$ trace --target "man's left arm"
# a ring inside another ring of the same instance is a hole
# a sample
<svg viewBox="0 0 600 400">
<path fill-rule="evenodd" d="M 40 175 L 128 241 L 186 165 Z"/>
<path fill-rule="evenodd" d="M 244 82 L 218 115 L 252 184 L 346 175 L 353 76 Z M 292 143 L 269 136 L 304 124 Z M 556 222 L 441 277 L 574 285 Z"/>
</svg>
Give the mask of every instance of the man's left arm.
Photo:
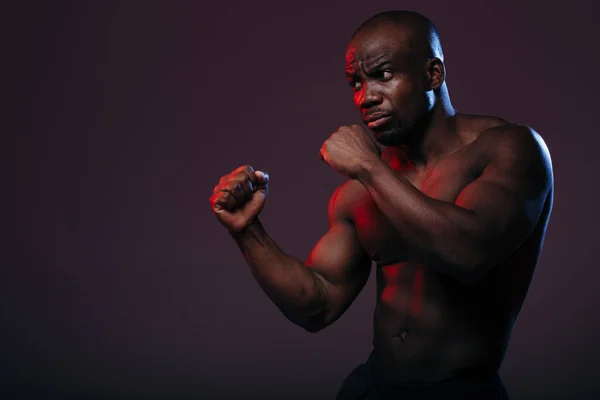
<svg viewBox="0 0 600 400">
<path fill-rule="evenodd" d="M 542 139 L 530 128 L 513 126 L 494 140 L 494 146 L 490 160 L 479 177 L 462 190 L 455 203 L 444 202 L 425 195 L 402 177 L 398 176 L 388 165 L 380 161 L 369 163 L 356 178 L 365 186 L 380 209 L 389 219 L 419 261 L 427 262 L 442 272 L 466 283 L 475 283 L 518 247 L 530 234 L 538 221 L 553 184 L 552 168 L 549 153 Z"/>
</svg>

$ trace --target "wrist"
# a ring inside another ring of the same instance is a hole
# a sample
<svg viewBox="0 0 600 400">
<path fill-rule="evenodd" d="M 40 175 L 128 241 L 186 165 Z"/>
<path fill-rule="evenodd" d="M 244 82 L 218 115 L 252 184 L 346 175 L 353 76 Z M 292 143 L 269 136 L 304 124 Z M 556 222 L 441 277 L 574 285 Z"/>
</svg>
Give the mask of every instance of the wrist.
<svg viewBox="0 0 600 400">
<path fill-rule="evenodd" d="M 250 221 L 243 227 L 239 229 L 235 230 L 229 230 L 230 235 L 237 239 L 242 239 L 250 236 L 254 237 L 264 231 L 261 223 L 257 217 Z"/>
<path fill-rule="evenodd" d="M 360 165 L 354 179 L 355 179 L 362 183 L 369 183 L 378 170 L 386 166 L 385 162 L 379 157 L 373 157 L 363 161 Z"/>
</svg>

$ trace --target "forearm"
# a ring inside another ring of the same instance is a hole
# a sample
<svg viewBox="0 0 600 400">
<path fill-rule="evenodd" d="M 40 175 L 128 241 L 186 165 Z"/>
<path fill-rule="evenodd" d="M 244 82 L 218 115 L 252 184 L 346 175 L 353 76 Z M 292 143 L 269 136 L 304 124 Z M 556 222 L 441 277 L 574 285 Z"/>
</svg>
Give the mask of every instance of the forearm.
<svg viewBox="0 0 600 400">
<path fill-rule="evenodd" d="M 482 256 L 485 252 L 485 241 L 475 213 L 451 203 L 440 201 L 425 195 L 404 178 L 398 175 L 384 162 L 374 162 L 370 165 L 366 166 L 364 172 L 357 178 L 369 192 L 373 200 L 393 225 L 416 261 L 429 263 L 442 272 L 461 280 L 468 280 L 482 261 Z"/>
<path fill-rule="evenodd" d="M 327 308 L 327 302 L 326 289 L 323 282 L 319 276 L 303 262 L 285 253 L 265 231 L 260 221 L 257 220 L 242 232 L 231 234 L 242 252 L 256 280 L 267 295 L 290 321 L 310 331 L 319 330 L 320 325 Z"/>
</svg>

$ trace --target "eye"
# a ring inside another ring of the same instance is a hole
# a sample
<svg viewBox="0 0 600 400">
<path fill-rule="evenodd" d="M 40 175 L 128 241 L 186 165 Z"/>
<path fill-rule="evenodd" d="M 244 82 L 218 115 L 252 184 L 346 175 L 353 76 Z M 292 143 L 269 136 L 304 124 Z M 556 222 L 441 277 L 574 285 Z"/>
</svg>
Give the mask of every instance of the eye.
<svg viewBox="0 0 600 400">
<path fill-rule="evenodd" d="M 392 77 L 392 72 L 389 70 L 382 70 L 384 71 L 380 71 L 376 74 L 378 79 L 384 81 L 390 80 Z"/>
<path fill-rule="evenodd" d="M 350 80 L 349 83 L 350 87 L 354 90 L 360 90 L 361 84 L 362 83 L 356 80 Z"/>
</svg>

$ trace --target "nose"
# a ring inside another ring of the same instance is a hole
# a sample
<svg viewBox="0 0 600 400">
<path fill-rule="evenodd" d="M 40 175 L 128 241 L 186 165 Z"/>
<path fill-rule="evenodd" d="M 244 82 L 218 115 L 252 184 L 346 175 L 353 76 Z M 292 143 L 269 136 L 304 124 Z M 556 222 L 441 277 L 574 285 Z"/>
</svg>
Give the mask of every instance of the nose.
<svg viewBox="0 0 600 400">
<path fill-rule="evenodd" d="M 377 91 L 375 85 L 371 83 L 364 82 L 362 89 L 357 94 L 357 106 L 361 108 L 369 108 L 380 103 L 381 103 L 381 94 Z"/>
</svg>

